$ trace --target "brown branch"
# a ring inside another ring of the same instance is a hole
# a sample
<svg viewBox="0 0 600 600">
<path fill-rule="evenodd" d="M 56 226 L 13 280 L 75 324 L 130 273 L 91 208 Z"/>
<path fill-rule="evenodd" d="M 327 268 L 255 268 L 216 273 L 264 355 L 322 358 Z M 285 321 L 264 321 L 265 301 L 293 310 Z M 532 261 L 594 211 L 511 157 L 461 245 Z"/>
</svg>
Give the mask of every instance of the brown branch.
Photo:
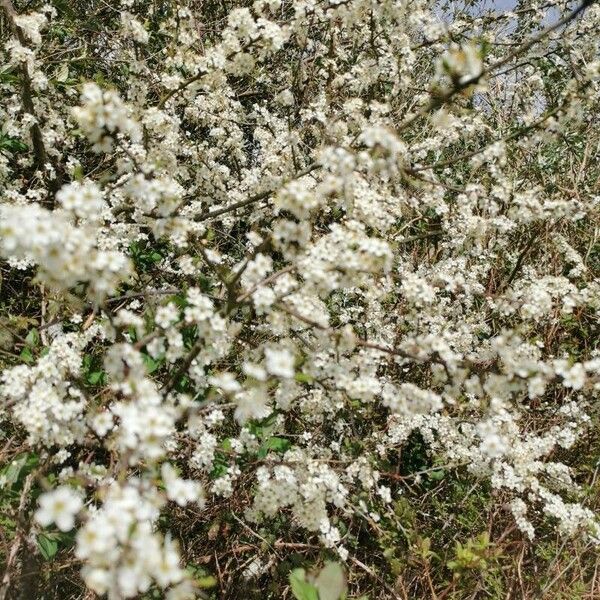
<svg viewBox="0 0 600 600">
<path fill-rule="evenodd" d="M 198 73 L 185 80 L 176 88 L 168 92 L 159 101 L 157 105 L 158 110 L 162 110 L 170 99 L 188 87 L 195 82 L 200 80 L 204 76 L 209 74 L 210 70 L 200 70 Z M 240 48 L 240 49 L 233 52 L 226 56 L 226 60 L 233 58 L 237 55 L 244 52 L 255 44 L 257 40 L 253 40 Z"/>
<path fill-rule="evenodd" d="M 199 338 L 195 343 L 181 365 L 163 386 L 162 390 L 165 395 L 172 391 L 177 384 L 180 378 L 184 376 L 191 365 L 200 352 L 205 342 L 203 338 Z"/>
<path fill-rule="evenodd" d="M 430 362 L 441 365 L 444 367 L 448 375 L 450 374 L 449 365 L 442 359 L 436 353 L 422 357 L 397 348 L 392 348 L 358 338 L 355 341 L 356 346 L 371 349 L 417 362 L 422 363 Z M 333 336 L 339 335 L 341 332 L 326 326 L 300 314 L 295 310 L 280 302 L 275 305 L 284 312 L 297 319 L 315 328 L 325 332 Z M 471 362 L 467 360 L 463 360 L 456 363 L 456 366 L 462 367 L 469 366 L 473 366 Z"/>
<path fill-rule="evenodd" d="M 270 189 L 256 194 L 244 200 L 232 204 L 228 206 L 210 211 L 206 211 L 196 216 L 194 220 L 198 222 L 201 222 L 253 204 L 269 197 L 269 196 L 277 191 L 277 189 Z M 290 179 L 281 184 L 284 185 L 290 181 L 297 179 L 321 167 L 318 163 L 313 163 L 305 169 L 297 173 Z"/>
<path fill-rule="evenodd" d="M 19 555 L 22 544 L 27 539 L 28 527 L 25 517 L 26 510 L 30 500 L 30 491 L 35 477 L 35 473 L 30 473 L 26 478 L 21 493 L 17 515 L 17 530 L 10 549 L 6 562 L 5 569 L 0 590 L 0 600 L 6 600 L 11 589 L 12 570 Z"/>
<path fill-rule="evenodd" d="M 26 65 L 21 65 L 20 69 L 22 77 L 22 99 L 24 111 L 33 118 L 33 123 L 30 128 L 30 134 L 32 140 L 36 167 L 43 171 L 48 161 L 48 155 L 43 140 L 42 132 L 36 116 L 33 100 L 32 84 Z M 17 14 L 11 0 L 1 0 L 5 12 L 10 26 L 13 33 L 22 46 L 27 46 L 27 41 L 23 32 L 16 22 Z M 54 203 L 53 195 L 57 190 L 59 186 L 59 182 L 56 177 L 52 182 L 50 188 L 52 194 L 46 203 L 48 208 L 52 208 Z"/>
<path fill-rule="evenodd" d="M 254 293 L 261 286 L 270 284 L 276 279 L 282 275 L 290 272 L 294 270 L 296 266 L 290 265 L 272 274 L 254 285 L 248 290 L 241 295 L 236 299 L 237 305 L 244 301 Z"/>
<path fill-rule="evenodd" d="M 514 266 L 506 281 L 503 283 L 497 293 L 499 294 L 509 287 L 515 278 L 526 256 L 533 245 L 534 242 L 537 238 L 539 234 L 535 233 L 531 235 L 531 236 L 520 253 Z"/>
</svg>

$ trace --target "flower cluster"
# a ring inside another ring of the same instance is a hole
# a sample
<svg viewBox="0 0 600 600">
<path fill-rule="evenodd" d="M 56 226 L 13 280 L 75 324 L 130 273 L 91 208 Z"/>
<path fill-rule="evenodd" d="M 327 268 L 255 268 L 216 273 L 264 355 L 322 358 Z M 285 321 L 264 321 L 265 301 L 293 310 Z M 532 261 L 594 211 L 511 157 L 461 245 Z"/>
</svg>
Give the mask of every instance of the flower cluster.
<svg viewBox="0 0 600 600">
<path fill-rule="evenodd" d="M 25 569 L 22 540 L 76 538 L 72 553 L 86 588 L 114 599 L 150 594 L 175 600 L 202 597 L 201 565 L 212 565 L 225 595 L 235 579 L 261 581 L 288 546 L 307 553 L 322 547 L 380 582 L 392 580 L 394 547 L 415 548 L 410 515 L 403 502 L 438 502 L 440 479 L 467 479 L 512 526 L 505 537 L 489 526 L 493 539 L 525 543 L 554 531 L 565 539 L 600 544 L 600 523 L 593 499 L 598 465 L 582 450 L 598 424 L 600 278 L 597 114 L 600 109 L 600 63 L 597 46 L 600 9 L 590 1 L 575 9 L 561 0 L 507 12 L 487 10 L 483 1 L 456 13 L 447 2 L 365 0 L 257 0 L 251 3 L 122 1 L 99 8 L 90 31 L 86 3 L 29 4 L 31 13 L 21 14 L 5 1 L 12 34 L 0 51 L 8 68 L 0 73 L 0 409 L 5 453 L 34 457 L 15 519 L 16 542 L 6 577 Z M 220 569 L 250 548 L 254 555 L 231 576 Z M 23 487 L 23 479 L 3 472 L 1 482 Z"/>
</svg>

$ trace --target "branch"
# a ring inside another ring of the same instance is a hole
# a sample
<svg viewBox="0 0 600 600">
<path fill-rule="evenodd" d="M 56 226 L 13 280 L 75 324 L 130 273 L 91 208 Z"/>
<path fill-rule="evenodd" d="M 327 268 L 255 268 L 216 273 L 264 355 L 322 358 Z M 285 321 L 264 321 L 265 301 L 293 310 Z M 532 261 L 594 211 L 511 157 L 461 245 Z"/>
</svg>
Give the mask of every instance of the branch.
<svg viewBox="0 0 600 600">
<path fill-rule="evenodd" d="M 36 167 L 42 171 L 48 161 L 48 157 L 43 140 L 42 132 L 37 119 L 34 106 L 31 80 L 28 73 L 26 65 L 21 65 L 20 69 L 22 76 L 23 89 L 22 90 L 22 99 L 24 110 L 34 119 L 30 129 L 30 133 L 32 140 Z M 21 29 L 16 22 L 17 14 L 11 0 L 1 0 L 5 12 L 10 26 L 13 33 L 22 46 L 27 46 L 27 41 Z M 58 180 L 55 179 L 50 191 L 55 192 L 58 188 Z M 52 197 L 48 200 L 49 208 L 52 208 L 54 201 Z"/>
<path fill-rule="evenodd" d="M 488 149 L 495 144 L 500 143 L 507 143 L 513 141 L 535 129 L 541 125 L 550 118 L 554 116 L 566 106 L 566 101 L 560 105 L 547 112 L 539 119 L 533 123 L 520 129 L 504 138 L 499 138 L 490 142 L 483 147 L 463 154 L 448 160 L 440 161 L 427 165 L 413 167 L 407 171 L 411 174 L 423 171 L 440 168 L 445 168 L 474 157 Z"/>
<path fill-rule="evenodd" d="M 483 69 L 480 73 L 471 77 L 463 82 L 456 85 L 440 96 L 433 97 L 427 105 L 419 111 L 408 118 L 397 127 L 396 134 L 409 127 L 420 118 L 443 105 L 457 94 L 477 83 L 487 75 L 510 62 L 515 58 L 526 52 L 532 47 L 541 41 L 551 33 L 570 22 L 574 19 L 589 6 L 595 3 L 598 0 L 584 0 L 579 6 L 565 16 L 536 35 L 520 46 L 503 58 L 493 63 L 488 67 Z"/>
<path fill-rule="evenodd" d="M 232 204 L 228 206 L 210 211 L 206 211 L 194 217 L 194 220 L 198 222 L 202 222 L 211 218 L 219 216 L 250 205 L 265 199 L 278 190 L 276 189 L 270 189 L 256 194 L 244 200 Z M 322 166 L 317 163 L 313 163 L 305 169 L 297 173 L 291 178 L 282 183 L 283 186 L 288 182 L 308 174 Z"/>
<path fill-rule="evenodd" d="M 21 547 L 27 536 L 28 532 L 28 524 L 26 520 L 26 510 L 31 499 L 30 492 L 35 477 L 35 473 L 31 473 L 26 477 L 21 494 L 17 514 L 17 530 L 9 552 L 6 561 L 5 569 L 0 588 L 0 600 L 5 600 L 11 590 L 11 571 L 17 560 Z"/>
<path fill-rule="evenodd" d="M 182 91 L 195 82 L 200 80 L 205 75 L 209 74 L 210 70 L 200 70 L 198 73 L 185 80 L 175 89 L 171 90 L 160 99 L 157 105 L 158 110 L 162 110 L 170 99 Z M 243 52 L 244 52 L 255 44 L 257 40 L 253 40 L 242 47 L 238 50 L 233 52 L 226 56 L 226 60 L 228 60 Z"/>
<path fill-rule="evenodd" d="M 538 237 L 538 233 L 534 232 L 529 239 L 520 253 L 514 266 L 506 281 L 502 284 L 497 292 L 497 295 L 501 293 L 510 286 L 519 271 L 524 260 L 526 256 L 532 247 L 534 242 Z"/>
<path fill-rule="evenodd" d="M 371 349 L 417 362 L 422 363 L 430 362 L 442 365 L 449 374 L 449 365 L 442 359 L 434 355 L 430 355 L 423 357 L 404 351 L 400 349 L 387 347 L 382 345 L 358 338 L 354 340 L 356 345 L 364 348 Z M 332 336 L 336 336 L 341 332 L 320 323 L 302 315 L 294 309 L 280 302 L 276 305 L 280 310 L 301 321 Z M 456 364 L 460 367 L 471 366 L 468 361 L 463 360 Z"/>
<path fill-rule="evenodd" d="M 165 395 L 172 391 L 177 384 L 180 378 L 184 376 L 194 360 L 197 357 L 205 343 L 204 338 L 199 338 L 195 343 L 181 365 L 169 379 L 166 384 L 162 388 L 162 390 Z"/>
<path fill-rule="evenodd" d="M 31 128 L 31 132 L 36 160 L 38 167 L 43 168 L 47 161 L 47 155 L 43 141 L 42 134 L 35 114 L 32 96 L 31 81 L 26 66 L 22 66 L 21 70 L 23 77 L 23 89 L 22 98 L 25 111 L 33 117 L 35 121 Z M 8 18 L 11 29 L 21 45 L 26 46 L 27 43 L 22 31 L 15 21 L 17 14 L 12 4 L 11 0 L 2 0 L 2 4 Z"/>
</svg>

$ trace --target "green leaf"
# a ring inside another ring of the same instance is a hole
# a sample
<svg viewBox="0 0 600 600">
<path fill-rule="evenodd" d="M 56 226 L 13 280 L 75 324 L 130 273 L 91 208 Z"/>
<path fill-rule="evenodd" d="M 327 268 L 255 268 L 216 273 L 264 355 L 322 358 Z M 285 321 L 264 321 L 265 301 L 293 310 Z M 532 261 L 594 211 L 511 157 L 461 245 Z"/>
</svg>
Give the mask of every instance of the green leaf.
<svg viewBox="0 0 600 600">
<path fill-rule="evenodd" d="M 346 579 L 342 568 L 338 563 L 328 562 L 318 575 L 315 581 L 319 596 L 319 600 L 338 600 L 346 593 Z"/>
<path fill-rule="evenodd" d="M 319 595 L 316 587 L 306 581 L 306 574 L 304 569 L 299 568 L 294 570 L 290 574 L 289 579 L 292 592 L 297 600 L 319 600 Z"/>
<path fill-rule="evenodd" d="M 190 564 L 186 566 L 187 573 L 188 572 L 194 580 L 197 586 L 201 589 L 210 589 L 216 587 L 219 581 L 212 575 L 203 567 L 199 565 Z"/>
<path fill-rule="evenodd" d="M 26 363 L 30 363 L 34 361 L 34 358 L 30 348 L 28 347 L 24 347 L 26 348 L 23 348 L 20 354 L 20 358 Z"/>
<path fill-rule="evenodd" d="M 96 385 L 102 382 L 103 382 L 105 373 L 102 371 L 97 371 L 90 373 L 87 378 L 88 382 L 93 385 Z"/>
<path fill-rule="evenodd" d="M 22 140 L 15 138 L 10 137 L 0 133 L 0 150 L 4 150 L 13 153 L 21 153 L 26 151 L 29 147 Z M 2 78 L 0 73 L 0 82 L 2 82 Z"/>
<path fill-rule="evenodd" d="M 229 464 L 227 456 L 222 453 L 217 451 L 215 454 L 213 462 L 213 468 L 209 475 L 210 479 L 216 479 L 226 474 Z"/>
<path fill-rule="evenodd" d="M 208 589 L 216 587 L 218 583 L 217 579 L 213 575 L 209 575 L 202 577 L 198 578 L 195 580 L 199 588 L 204 589 Z"/>
<path fill-rule="evenodd" d="M 45 560 L 51 560 L 56 554 L 58 550 L 58 544 L 56 540 L 51 537 L 43 533 L 38 535 L 37 542 L 41 553 Z"/>
<path fill-rule="evenodd" d="M 294 377 L 297 382 L 302 383 L 312 383 L 313 381 L 313 377 L 308 374 L 301 372 L 297 372 Z"/>
<path fill-rule="evenodd" d="M 25 339 L 26 344 L 31 347 L 35 347 L 39 344 L 40 338 L 38 331 L 35 328 L 30 330 Z"/>
<path fill-rule="evenodd" d="M 24 454 L 13 460 L 10 464 L 6 469 L 5 476 L 5 481 L 7 486 L 11 486 L 16 483 L 19 477 L 21 471 L 27 459 L 27 455 Z"/>
<path fill-rule="evenodd" d="M 19 77 L 12 72 L 11 73 L 10 69 L 5 69 L 7 70 L 0 71 L 0 83 L 15 83 L 19 81 Z"/>
<path fill-rule="evenodd" d="M 143 354 L 142 357 L 148 374 L 152 374 L 154 372 L 159 368 L 160 364 L 160 362 L 155 360 L 147 354 Z"/>
<path fill-rule="evenodd" d="M 291 442 L 287 439 L 274 436 L 264 441 L 261 446 L 257 454 L 258 458 L 265 458 L 271 450 L 282 453 L 289 449 Z"/>
<path fill-rule="evenodd" d="M 428 474 L 429 478 L 433 480 L 438 481 L 442 480 L 445 476 L 445 471 L 442 469 L 438 470 L 436 470 L 431 472 Z"/>
<path fill-rule="evenodd" d="M 76 165 L 73 170 L 73 173 L 72 178 L 77 181 L 81 181 L 84 177 L 84 171 L 82 166 L 80 165 Z"/>
<path fill-rule="evenodd" d="M 5 478 L 5 487 L 10 488 L 19 482 L 26 475 L 32 471 L 39 462 L 39 457 L 35 454 L 31 454 L 23 453 L 14 458 L 3 470 L 3 474 Z"/>
</svg>

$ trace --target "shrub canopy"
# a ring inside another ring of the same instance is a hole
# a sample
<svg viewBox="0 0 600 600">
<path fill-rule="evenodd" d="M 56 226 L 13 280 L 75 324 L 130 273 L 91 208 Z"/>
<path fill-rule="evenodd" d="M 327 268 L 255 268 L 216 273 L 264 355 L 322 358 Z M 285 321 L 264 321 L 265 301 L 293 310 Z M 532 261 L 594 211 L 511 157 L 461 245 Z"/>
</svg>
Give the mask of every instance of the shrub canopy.
<svg viewBox="0 0 600 600">
<path fill-rule="evenodd" d="M 1 598 L 83 597 L 84 588 L 111 598 L 290 597 L 308 599 L 466 597 L 484 588 L 488 597 L 533 597 L 554 587 L 564 551 L 583 556 L 600 541 L 597 500 L 600 284 L 599 211 L 600 6 L 594 1 L 515 2 L 508 10 L 499 2 L 422 0 L 241 0 L 3 1 L 0 136 L 0 417 L 2 421 L 2 504 L 7 514 Z M 546 575 L 524 579 L 511 544 Z M 590 584 L 583 565 L 580 584 Z"/>
</svg>

